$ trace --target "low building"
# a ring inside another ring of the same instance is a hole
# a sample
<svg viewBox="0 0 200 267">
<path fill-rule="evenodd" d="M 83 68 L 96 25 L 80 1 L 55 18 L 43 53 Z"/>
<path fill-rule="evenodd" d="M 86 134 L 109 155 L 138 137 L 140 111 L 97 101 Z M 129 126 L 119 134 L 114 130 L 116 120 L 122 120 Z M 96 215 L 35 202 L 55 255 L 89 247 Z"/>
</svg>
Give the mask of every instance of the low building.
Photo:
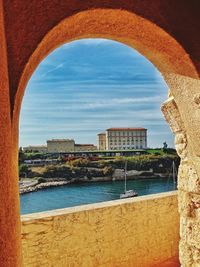
<svg viewBox="0 0 200 267">
<path fill-rule="evenodd" d="M 82 152 L 91 151 L 95 151 L 97 150 L 97 146 L 96 146 L 92 144 L 75 144 L 75 152 Z"/>
<path fill-rule="evenodd" d="M 75 149 L 75 141 L 72 139 L 50 139 L 52 140 L 47 140 L 47 149 L 49 153 L 58 153 L 69 152 L 73 152 Z"/>
<path fill-rule="evenodd" d="M 102 133 L 98 134 L 98 149 L 103 151 L 106 150 L 106 133 Z"/>
<path fill-rule="evenodd" d="M 47 151 L 47 146 L 43 145 L 38 145 L 36 146 L 31 146 L 23 147 L 23 152 L 28 153 L 46 153 Z"/>
<path fill-rule="evenodd" d="M 72 139 L 50 139 L 52 140 L 47 140 L 47 146 L 42 145 L 40 146 L 32 146 L 24 147 L 23 150 L 25 152 L 30 152 L 49 153 L 59 153 L 78 152 L 97 151 L 97 146 L 96 146 L 92 144 L 75 144 L 75 141 Z"/>
</svg>

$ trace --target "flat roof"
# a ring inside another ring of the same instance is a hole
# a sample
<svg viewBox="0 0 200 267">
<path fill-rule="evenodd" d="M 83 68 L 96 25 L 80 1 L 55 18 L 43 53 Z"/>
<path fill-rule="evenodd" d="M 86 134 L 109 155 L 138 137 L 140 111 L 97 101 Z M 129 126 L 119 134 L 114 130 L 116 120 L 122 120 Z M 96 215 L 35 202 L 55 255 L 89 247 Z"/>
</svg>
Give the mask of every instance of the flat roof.
<svg viewBox="0 0 200 267">
<path fill-rule="evenodd" d="M 107 131 L 129 131 L 144 130 L 148 130 L 146 128 L 138 127 L 128 127 L 122 128 L 118 127 L 120 128 L 108 128 Z"/>
<path fill-rule="evenodd" d="M 62 142 L 69 141 L 73 141 L 74 143 L 74 139 L 50 139 L 52 140 L 47 140 L 47 142 L 51 142 L 54 141 L 52 142 L 57 141 Z"/>
</svg>

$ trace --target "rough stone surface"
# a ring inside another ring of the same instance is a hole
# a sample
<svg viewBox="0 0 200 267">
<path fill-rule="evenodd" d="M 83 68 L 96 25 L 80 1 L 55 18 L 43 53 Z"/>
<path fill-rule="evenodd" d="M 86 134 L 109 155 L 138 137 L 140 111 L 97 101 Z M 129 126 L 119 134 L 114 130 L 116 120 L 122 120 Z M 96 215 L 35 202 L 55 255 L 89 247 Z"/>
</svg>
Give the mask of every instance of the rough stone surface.
<svg viewBox="0 0 200 267">
<path fill-rule="evenodd" d="M 184 127 L 183 123 L 181 119 L 180 112 L 179 114 L 178 108 L 173 96 L 171 96 L 162 104 L 161 109 L 165 117 L 165 118 L 169 125 L 171 129 L 174 133 L 182 132 L 184 131 Z M 178 138 L 177 139 L 178 141 Z M 179 142 L 180 144 L 180 141 Z"/>
<path fill-rule="evenodd" d="M 181 239 L 179 248 L 180 258 L 183 267 L 194 267 L 199 266 L 200 248 L 200 175 L 199 148 L 198 140 L 199 130 L 196 125 L 196 132 L 191 131 L 190 124 L 192 121 L 193 125 L 193 130 L 199 118 L 198 112 L 199 98 L 199 94 L 193 94 L 195 95 L 193 99 L 186 101 L 191 103 L 188 109 L 186 106 L 188 103 L 183 106 L 182 92 L 178 96 L 177 92 L 180 88 L 176 81 L 183 80 L 178 77 L 175 82 L 177 87 L 175 88 L 173 79 L 172 85 L 170 88 L 175 94 L 177 101 L 181 103 L 177 105 L 174 98 L 170 93 L 170 98 L 163 104 L 161 108 L 167 121 L 175 135 L 175 144 L 177 152 L 181 159 L 178 176 L 178 200 L 179 212 L 181 217 L 180 228 Z M 187 80 L 184 79 L 184 84 L 190 85 L 195 91 L 199 89 L 197 81 Z M 194 87 L 193 81 L 197 85 Z M 187 117 L 190 113 L 190 119 Z M 186 120 L 186 124 L 182 122 Z M 183 113 L 180 112 L 187 112 L 187 114 Z M 188 100 L 189 98 L 189 91 L 188 93 Z M 178 109 L 178 105 L 180 109 Z"/>
<path fill-rule="evenodd" d="M 178 187 L 180 190 L 189 192 L 194 193 L 199 193 L 200 191 L 200 178 L 197 173 L 192 163 L 182 163 L 179 168 L 179 172 Z"/>
<path fill-rule="evenodd" d="M 113 267 L 148 267 L 162 262 L 174 256 L 178 255 L 179 229 L 179 218 L 177 206 L 177 197 L 176 193 L 165 193 L 125 200 L 120 200 L 104 203 L 88 205 L 85 206 L 22 216 L 22 240 L 23 246 L 24 266 L 29 267 L 43 266 L 66 267 L 83 267 L 98 267 L 102 266 Z"/>
<path fill-rule="evenodd" d="M 178 155 L 180 156 L 182 160 L 186 160 L 187 158 L 187 140 L 186 133 L 182 119 L 178 109 L 178 107 L 174 99 L 175 98 L 171 96 L 169 99 L 162 104 L 161 109 L 164 115 L 167 122 L 168 122 L 171 129 L 175 135 L 175 144 Z"/>
</svg>

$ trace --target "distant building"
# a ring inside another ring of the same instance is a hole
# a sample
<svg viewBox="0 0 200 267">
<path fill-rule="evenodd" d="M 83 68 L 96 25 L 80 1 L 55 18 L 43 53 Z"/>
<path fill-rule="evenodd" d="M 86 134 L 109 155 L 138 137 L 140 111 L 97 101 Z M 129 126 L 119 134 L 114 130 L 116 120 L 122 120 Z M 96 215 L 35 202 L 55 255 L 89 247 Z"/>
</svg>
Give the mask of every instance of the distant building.
<svg viewBox="0 0 200 267">
<path fill-rule="evenodd" d="M 100 150 L 104 150 L 102 151 L 106 150 L 106 133 L 102 133 L 98 134 L 98 149 Z"/>
<path fill-rule="evenodd" d="M 147 148 L 147 129 L 143 128 L 111 128 L 107 129 L 105 134 L 103 133 L 99 134 L 98 136 L 99 146 L 99 150 L 122 150 L 139 149 L 143 149 Z"/>
<path fill-rule="evenodd" d="M 47 151 L 47 146 L 43 145 L 38 145 L 36 146 L 31 146 L 23 147 L 23 152 L 28 153 L 33 153 L 31 152 L 36 153 L 38 153 L 36 152 L 41 153 L 46 153 Z"/>
<path fill-rule="evenodd" d="M 143 149 L 147 148 L 147 129 L 143 128 L 110 128 L 106 130 L 106 146 L 107 150 L 122 150 L 139 149 Z"/>
<path fill-rule="evenodd" d="M 97 146 L 96 146 L 92 144 L 75 144 L 75 152 L 82 152 L 86 151 L 84 152 L 89 151 L 96 151 L 97 150 Z"/>
<path fill-rule="evenodd" d="M 49 153 L 57 153 L 74 152 L 80 152 L 89 151 L 93 151 L 97 150 L 97 147 L 95 145 L 91 144 L 75 144 L 75 141 L 72 139 L 54 139 L 50 140 L 47 140 L 47 149 Z"/>
<path fill-rule="evenodd" d="M 52 140 L 47 140 L 47 149 L 49 153 L 56 153 L 69 152 L 73 152 L 75 149 L 75 141 L 72 139 L 50 139 Z"/>
</svg>

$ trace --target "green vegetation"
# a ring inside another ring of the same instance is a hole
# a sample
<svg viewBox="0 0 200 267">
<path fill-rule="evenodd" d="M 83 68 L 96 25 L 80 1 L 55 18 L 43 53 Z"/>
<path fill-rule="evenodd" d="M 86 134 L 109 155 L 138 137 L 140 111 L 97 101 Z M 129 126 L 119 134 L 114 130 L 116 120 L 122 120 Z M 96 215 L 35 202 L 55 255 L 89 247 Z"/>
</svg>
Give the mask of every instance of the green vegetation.
<svg viewBox="0 0 200 267">
<path fill-rule="evenodd" d="M 34 167 L 27 166 L 26 164 L 20 164 L 19 171 L 20 177 L 40 177 L 46 180 L 53 178 L 63 178 L 67 180 L 75 179 L 77 180 L 82 178 L 90 180 L 94 177 L 111 177 L 115 169 L 124 169 L 125 161 L 126 159 L 127 163 L 127 170 L 135 170 L 145 172 L 151 170 L 151 173 L 157 174 L 155 173 L 169 174 L 172 166 L 172 162 L 174 161 L 177 168 L 178 168 L 180 161 L 179 157 L 177 156 L 176 151 L 171 149 L 166 151 L 162 149 L 152 149 L 148 150 L 148 154 L 128 157 L 120 157 L 120 156 L 113 158 L 101 159 L 97 161 L 93 161 L 88 159 L 82 158 L 75 159 L 65 163 L 60 162 L 55 165 L 50 165 Z"/>
<path fill-rule="evenodd" d="M 161 148 L 163 149 L 159 148 L 155 148 L 157 149 L 147 149 L 146 152 L 150 154 L 159 155 L 177 155 L 176 150 L 172 148 Z"/>
<path fill-rule="evenodd" d="M 45 181 L 48 181 L 48 179 L 55 178 L 63 178 L 67 180 L 70 180 L 74 178 L 77 180 L 80 178 L 84 178 L 89 180 L 93 177 L 102 177 L 111 176 L 114 170 L 111 166 L 105 166 L 98 168 L 91 168 L 87 167 L 86 161 L 84 167 L 82 166 L 77 166 L 77 164 L 79 165 L 79 161 L 76 160 L 73 164 L 52 165 L 40 167 L 29 167 L 26 165 L 21 165 L 20 168 L 20 177 L 27 177 L 31 178 L 36 177 L 40 177 L 40 179 L 45 179 Z M 26 175 L 24 175 L 24 171 L 26 171 Z"/>
<path fill-rule="evenodd" d="M 22 178 L 28 178 L 26 177 L 30 178 L 39 177 L 40 175 L 41 174 L 36 171 L 33 171 L 33 168 L 25 164 L 20 164 L 19 167 L 19 177 Z"/>
<path fill-rule="evenodd" d="M 47 159 L 49 157 L 48 153 L 32 153 L 34 152 L 30 153 L 25 153 L 21 150 L 19 150 L 19 162 L 24 162 L 22 161 L 27 160 L 42 159 Z"/>
<path fill-rule="evenodd" d="M 130 157 L 117 157 L 113 160 L 102 160 L 94 162 L 90 162 L 89 165 L 90 166 L 95 168 L 99 168 L 110 167 L 113 169 L 123 169 L 125 164 L 125 159 L 127 162 L 127 170 L 147 171 L 151 169 L 154 173 L 169 173 L 169 172 L 171 168 L 173 160 L 174 161 L 177 168 L 178 168 L 180 161 L 179 157 L 176 155 L 164 155 L 148 154 L 150 155 L 145 155 Z"/>
<path fill-rule="evenodd" d="M 25 164 L 21 164 L 19 167 L 19 177 L 28 177 L 31 172 L 31 169 Z"/>
<path fill-rule="evenodd" d="M 152 175 L 152 173 L 161 173 L 166 175 L 170 173 L 173 160 L 177 168 L 177 170 L 180 163 L 180 160 L 177 154 L 175 149 L 168 148 L 164 147 L 166 148 L 148 149 L 144 152 L 147 154 L 140 155 L 121 157 L 122 156 L 110 157 L 106 156 L 101 158 L 95 161 L 91 159 L 85 158 L 76 158 L 66 162 L 64 157 L 57 157 L 58 162 L 52 165 L 32 166 L 27 165 L 29 164 L 24 164 L 24 160 L 43 159 L 49 159 L 56 158 L 56 155 L 50 155 L 46 153 L 24 153 L 21 148 L 19 151 L 19 177 L 23 177 L 34 178 L 39 177 L 39 182 L 43 182 L 53 178 L 53 179 L 60 178 L 68 180 L 74 179 L 77 181 L 81 178 L 90 180 L 94 177 L 109 177 L 111 178 L 116 168 L 117 169 L 124 169 L 125 161 L 126 159 L 127 163 L 127 170 L 135 170 L 140 171 L 144 173 L 147 172 L 147 175 Z"/>
<path fill-rule="evenodd" d="M 71 166 L 78 167 L 88 167 L 90 162 L 90 160 L 83 158 L 77 158 L 79 159 L 75 159 L 69 162 L 70 167 Z"/>
<path fill-rule="evenodd" d="M 72 174 L 72 170 L 67 166 L 48 166 L 44 168 L 42 175 L 42 177 L 47 178 L 57 178 L 61 177 L 63 178 L 70 179 Z"/>
</svg>

